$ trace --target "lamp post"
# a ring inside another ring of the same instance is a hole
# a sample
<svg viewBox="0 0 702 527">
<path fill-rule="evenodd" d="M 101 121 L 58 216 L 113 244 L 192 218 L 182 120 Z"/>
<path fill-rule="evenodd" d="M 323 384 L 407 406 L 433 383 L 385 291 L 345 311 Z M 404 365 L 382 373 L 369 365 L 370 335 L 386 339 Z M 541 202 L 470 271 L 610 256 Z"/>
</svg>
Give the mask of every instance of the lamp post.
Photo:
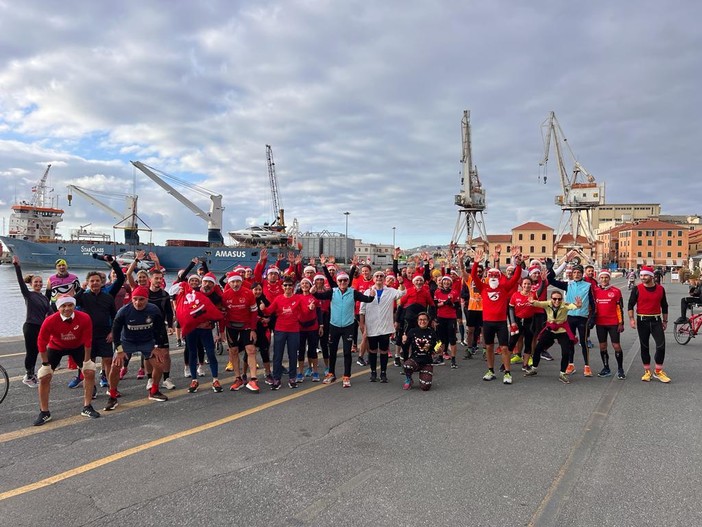
<svg viewBox="0 0 702 527">
<path fill-rule="evenodd" d="M 348 264 L 348 219 L 350 214 L 351 213 L 347 211 L 343 213 L 345 216 L 345 240 L 344 255 L 345 263 Z"/>
<path fill-rule="evenodd" d="M 393 251 L 395 248 L 395 242 L 396 244 L 395 238 L 396 232 L 396 228 L 394 225 L 392 228 L 393 234 L 392 239 Z"/>
</svg>

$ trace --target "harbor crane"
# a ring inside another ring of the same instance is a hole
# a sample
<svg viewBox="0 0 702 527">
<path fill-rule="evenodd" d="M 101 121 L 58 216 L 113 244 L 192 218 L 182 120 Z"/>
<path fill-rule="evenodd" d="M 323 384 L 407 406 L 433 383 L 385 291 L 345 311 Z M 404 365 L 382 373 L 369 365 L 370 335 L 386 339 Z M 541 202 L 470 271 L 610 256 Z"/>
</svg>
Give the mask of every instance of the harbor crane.
<svg viewBox="0 0 702 527">
<path fill-rule="evenodd" d="M 32 206 L 39 207 L 54 206 L 47 204 L 47 195 L 53 191 L 53 189 L 48 188 L 46 184 L 51 166 L 49 163 L 44 173 L 38 184 L 32 188 L 33 196 L 30 205 Z"/>
<path fill-rule="evenodd" d="M 96 191 L 89 191 L 75 185 L 68 185 L 68 191 L 67 200 L 70 207 L 71 205 L 74 193 L 82 197 L 92 204 L 106 212 L 118 222 L 114 227 L 125 231 L 125 243 L 131 245 L 137 245 L 140 243 L 138 229 L 139 231 L 137 209 L 137 203 L 138 197 L 135 195 L 123 195 L 125 199 L 125 213 L 124 215 L 98 199 L 95 195 Z M 114 193 L 104 195 L 114 197 Z"/>
<path fill-rule="evenodd" d="M 461 169 L 461 191 L 455 195 L 455 205 L 459 207 L 458 216 L 451 244 L 458 243 L 465 233 L 465 243 L 467 247 L 473 247 L 475 228 L 480 233 L 483 243 L 487 246 L 488 242 L 483 214 L 486 207 L 486 195 L 479 178 L 477 166 L 473 166 L 472 155 L 470 116 L 470 110 L 464 110 L 463 117 L 461 121 L 462 145 Z"/>
<path fill-rule="evenodd" d="M 596 246 L 596 238 L 592 228 L 592 210 L 598 206 L 604 204 L 605 194 L 604 183 L 598 184 L 595 179 L 578 161 L 569 144 L 553 111 L 551 111 L 548 117 L 541 125 L 544 144 L 544 156 L 540 164 L 546 181 L 546 169 L 552 146 L 554 150 L 562 189 L 562 194 L 555 196 L 555 203 L 561 207 L 562 213 L 556 235 L 555 246 L 560 245 L 565 234 L 571 234 L 571 239 L 565 248 L 569 250 L 574 250 L 581 254 L 587 261 L 591 261 L 591 257 L 584 253 L 583 247 L 579 241 L 578 236 L 586 239 L 593 253 Z M 565 148 L 573 159 L 574 167 L 569 175 L 562 155 Z"/>
<path fill-rule="evenodd" d="M 274 220 L 270 226 L 275 227 L 282 232 L 285 232 L 284 210 L 280 206 L 280 201 L 278 189 L 277 178 L 275 170 L 275 164 L 273 156 L 272 148 L 270 145 L 266 145 L 266 153 L 268 172 L 271 190 L 273 212 Z"/>
<path fill-rule="evenodd" d="M 206 189 L 184 181 L 179 180 L 143 163 L 139 161 L 131 161 L 132 165 L 138 169 L 196 215 L 208 223 L 208 243 L 211 245 L 224 245 L 224 239 L 222 233 L 223 214 L 222 199 L 222 194 L 216 195 Z M 156 173 L 157 171 L 164 176 L 174 180 L 196 192 L 197 192 L 210 198 L 210 208 L 208 213 L 203 210 L 179 192 Z"/>
</svg>

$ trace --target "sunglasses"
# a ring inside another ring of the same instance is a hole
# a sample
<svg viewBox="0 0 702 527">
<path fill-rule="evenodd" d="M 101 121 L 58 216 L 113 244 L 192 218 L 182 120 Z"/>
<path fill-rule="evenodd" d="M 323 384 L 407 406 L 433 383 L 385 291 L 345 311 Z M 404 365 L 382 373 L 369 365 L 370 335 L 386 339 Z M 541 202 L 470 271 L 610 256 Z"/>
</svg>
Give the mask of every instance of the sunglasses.
<svg viewBox="0 0 702 527">
<path fill-rule="evenodd" d="M 552 297 L 551 300 L 554 301 L 558 301 L 558 302 L 562 301 L 562 298 L 560 297 Z"/>
<path fill-rule="evenodd" d="M 290 287 L 290 288 L 294 286 L 291 284 L 283 284 L 284 289 L 285 288 Z"/>
<path fill-rule="evenodd" d="M 337 281 L 339 282 L 348 282 L 348 279 L 344 278 L 342 278 Z"/>
</svg>

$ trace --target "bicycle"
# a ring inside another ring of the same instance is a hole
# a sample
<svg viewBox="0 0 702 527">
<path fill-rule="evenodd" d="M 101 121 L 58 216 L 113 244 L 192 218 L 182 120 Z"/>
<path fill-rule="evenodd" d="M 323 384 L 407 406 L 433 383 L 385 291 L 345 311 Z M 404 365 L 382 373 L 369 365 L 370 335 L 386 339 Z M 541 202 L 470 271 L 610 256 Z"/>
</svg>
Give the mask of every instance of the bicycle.
<svg viewBox="0 0 702 527">
<path fill-rule="evenodd" d="M 674 325 L 674 337 L 677 343 L 685 346 L 692 338 L 696 337 L 702 327 L 702 313 L 692 314 L 686 322 Z"/>
<path fill-rule="evenodd" d="M 2 403 L 6 397 L 9 390 L 9 382 L 10 384 L 9 376 L 7 372 L 1 364 L 0 366 L 0 403 Z"/>
</svg>

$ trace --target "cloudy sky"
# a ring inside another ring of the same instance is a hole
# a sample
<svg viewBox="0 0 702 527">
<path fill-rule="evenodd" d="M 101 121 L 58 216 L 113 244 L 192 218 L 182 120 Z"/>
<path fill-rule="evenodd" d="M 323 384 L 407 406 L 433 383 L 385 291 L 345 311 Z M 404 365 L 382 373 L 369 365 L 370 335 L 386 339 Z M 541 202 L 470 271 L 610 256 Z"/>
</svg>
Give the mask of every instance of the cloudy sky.
<svg viewBox="0 0 702 527">
<path fill-rule="evenodd" d="M 541 124 L 553 109 L 579 162 L 605 186 L 607 202 L 661 202 L 665 214 L 702 214 L 698 168 L 702 141 L 700 85 L 702 70 L 702 9 L 699 1 L 584 2 L 496 0 L 396 0 L 128 1 L 124 2 L 0 0 L 0 215 L 7 218 L 14 198 L 29 198 L 29 188 L 52 162 L 51 180 L 66 211 L 63 232 L 87 222 L 111 232 L 115 221 L 77 196 L 67 208 L 65 186 L 69 183 L 118 194 L 130 192 L 135 181 L 142 219 L 155 230 L 154 239 L 204 237 L 206 225 L 129 165 L 136 159 L 224 195 L 225 231 L 273 219 L 264 145 L 273 146 L 281 198 L 289 225 L 297 217 L 302 231 L 345 231 L 345 211 L 349 211 L 349 235 L 371 242 L 390 243 L 395 225 L 397 245 L 442 244 L 451 240 L 458 213 L 453 200 L 460 187 L 461 119 L 464 109 L 471 110 L 473 158 L 487 193 L 486 225 L 489 233 L 503 233 L 530 219 L 556 226 L 561 214 L 553 199 L 561 190 L 553 154 L 547 168 L 548 184 L 539 180 L 543 147 Z M 209 200 L 185 190 L 204 209 Z M 117 195 L 112 208 L 123 207 Z"/>
</svg>

